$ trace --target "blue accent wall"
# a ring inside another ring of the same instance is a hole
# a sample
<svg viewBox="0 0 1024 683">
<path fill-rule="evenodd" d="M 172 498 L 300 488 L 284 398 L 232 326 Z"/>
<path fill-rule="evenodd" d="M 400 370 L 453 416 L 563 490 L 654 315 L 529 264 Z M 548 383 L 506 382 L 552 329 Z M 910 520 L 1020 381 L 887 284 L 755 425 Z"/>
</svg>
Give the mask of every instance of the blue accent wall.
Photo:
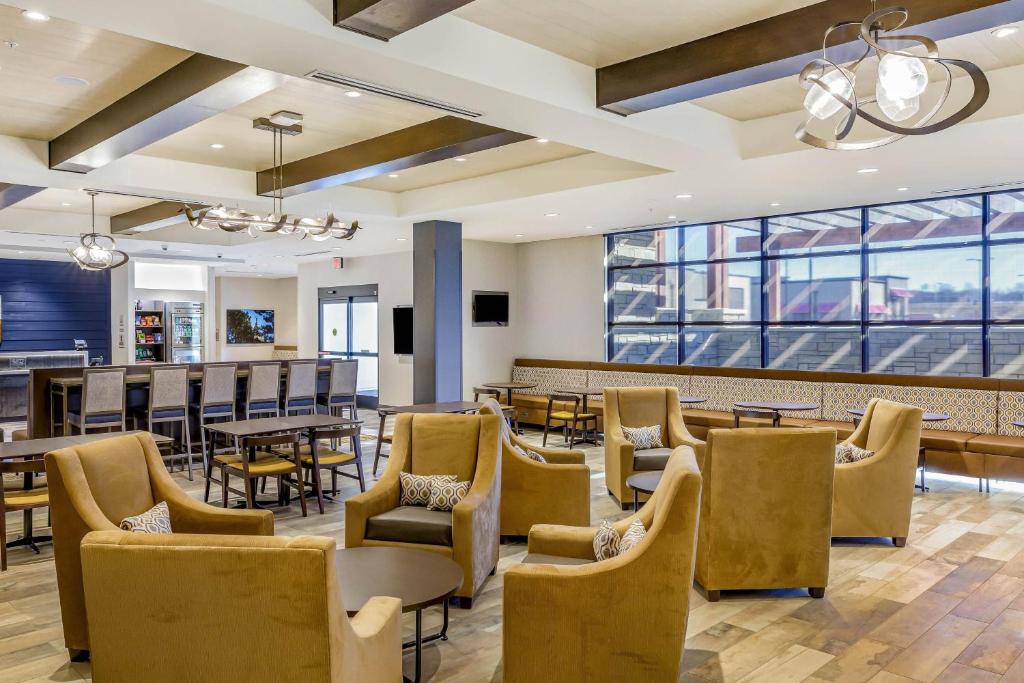
<svg viewBox="0 0 1024 683">
<path fill-rule="evenodd" d="M 74 350 L 74 338 L 83 338 L 88 342 L 90 358 L 102 355 L 105 363 L 111 363 L 111 288 L 109 272 L 86 272 L 69 262 L 0 259 L 0 305 L 2 309 L 2 336 L 0 352 Z"/>
</svg>

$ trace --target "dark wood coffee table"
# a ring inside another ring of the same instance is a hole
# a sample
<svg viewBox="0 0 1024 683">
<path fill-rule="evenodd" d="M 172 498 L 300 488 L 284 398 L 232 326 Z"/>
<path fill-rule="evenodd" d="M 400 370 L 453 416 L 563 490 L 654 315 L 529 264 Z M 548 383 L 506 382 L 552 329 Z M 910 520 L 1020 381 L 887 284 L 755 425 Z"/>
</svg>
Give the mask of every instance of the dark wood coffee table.
<svg viewBox="0 0 1024 683">
<path fill-rule="evenodd" d="M 626 479 L 626 485 L 630 488 L 634 490 L 634 511 L 638 511 L 639 507 L 639 493 L 652 494 L 657 487 L 663 475 L 663 471 L 645 471 L 636 473 Z"/>
<path fill-rule="evenodd" d="M 415 668 L 414 683 L 420 683 L 422 644 L 446 639 L 449 622 L 448 599 L 462 586 L 464 575 L 462 567 L 449 558 L 436 553 L 403 548 L 379 547 L 360 547 L 337 550 L 336 563 L 343 599 L 343 605 L 349 616 L 355 615 L 372 596 L 398 597 L 402 602 L 402 613 L 415 611 L 416 635 L 414 640 L 403 644 L 403 648 L 415 647 Z M 423 637 L 422 632 L 422 609 L 439 604 L 443 606 L 443 623 L 440 632 Z"/>
</svg>

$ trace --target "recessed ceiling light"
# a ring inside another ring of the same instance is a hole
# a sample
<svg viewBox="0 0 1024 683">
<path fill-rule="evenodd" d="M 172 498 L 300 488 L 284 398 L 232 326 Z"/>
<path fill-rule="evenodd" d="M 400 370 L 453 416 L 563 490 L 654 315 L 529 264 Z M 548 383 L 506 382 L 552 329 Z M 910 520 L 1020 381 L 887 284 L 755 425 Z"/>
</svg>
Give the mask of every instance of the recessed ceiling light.
<svg viewBox="0 0 1024 683">
<path fill-rule="evenodd" d="M 358 91 L 352 90 L 345 92 L 345 95 L 352 98 L 356 98 L 361 97 L 362 93 Z"/>
<path fill-rule="evenodd" d="M 535 141 L 540 144 L 545 144 L 549 142 L 549 140 L 545 138 L 539 138 Z"/>
<path fill-rule="evenodd" d="M 39 11 L 33 10 L 25 10 L 21 13 L 25 18 L 32 21 L 41 22 L 45 22 L 50 20 L 49 16 Z"/>
<path fill-rule="evenodd" d="M 557 212 L 550 212 L 545 214 L 545 217 L 551 218 L 556 217 L 559 215 Z"/>
<path fill-rule="evenodd" d="M 83 78 L 69 75 L 59 75 L 53 80 L 62 85 L 74 87 L 83 87 L 89 85 L 89 81 Z"/>
<path fill-rule="evenodd" d="M 677 219 L 677 216 L 675 215 L 668 215 L 667 218 L 668 220 L 673 221 Z"/>
<path fill-rule="evenodd" d="M 588 230 L 592 230 L 593 228 L 593 226 L 592 225 L 588 225 L 584 227 L 586 228 L 584 229 Z"/>
<path fill-rule="evenodd" d="M 514 237 L 517 238 L 521 238 L 525 235 L 521 234 L 515 234 Z"/>
<path fill-rule="evenodd" d="M 18 43 L 14 41 L 8 39 L 3 41 L 3 45 L 9 49 L 13 49 L 18 47 Z"/>
<path fill-rule="evenodd" d="M 691 194 L 678 194 L 674 197 L 677 199 L 690 199 L 694 196 Z"/>
<path fill-rule="evenodd" d="M 225 145 L 221 143 L 213 143 L 209 145 L 210 148 L 216 150 L 224 149 Z"/>
<path fill-rule="evenodd" d="M 407 241 L 407 238 L 403 237 L 398 237 L 397 236 L 396 241 L 400 242 L 404 242 Z"/>
<path fill-rule="evenodd" d="M 387 175 L 390 178 L 396 178 L 400 177 L 398 173 L 391 173 Z"/>
<path fill-rule="evenodd" d="M 65 207 L 69 207 L 73 205 L 69 202 L 61 202 L 61 206 Z"/>
<path fill-rule="evenodd" d="M 897 190 L 899 192 L 904 192 L 909 190 L 909 188 L 907 187 L 898 187 Z"/>
<path fill-rule="evenodd" d="M 457 162 L 463 162 L 467 161 L 467 158 L 465 157 L 459 157 L 455 158 L 456 163 Z"/>
<path fill-rule="evenodd" d="M 866 168 L 862 168 L 857 170 L 857 174 L 870 174 L 877 173 L 880 169 L 872 167 L 868 167 Z"/>
<path fill-rule="evenodd" d="M 992 35 L 998 38 L 1005 38 L 1014 35 L 1020 31 L 1020 26 L 1002 26 L 992 30 Z"/>
<path fill-rule="evenodd" d="M 263 277 L 263 275 L 261 274 L 256 274 L 257 277 Z"/>
<path fill-rule="evenodd" d="M 19 250 L 18 249 L 17 254 L 24 254 L 25 252 L 21 250 Z"/>
<path fill-rule="evenodd" d="M 777 207 L 781 206 L 781 203 L 779 202 L 773 202 L 769 205 L 772 207 Z"/>
</svg>

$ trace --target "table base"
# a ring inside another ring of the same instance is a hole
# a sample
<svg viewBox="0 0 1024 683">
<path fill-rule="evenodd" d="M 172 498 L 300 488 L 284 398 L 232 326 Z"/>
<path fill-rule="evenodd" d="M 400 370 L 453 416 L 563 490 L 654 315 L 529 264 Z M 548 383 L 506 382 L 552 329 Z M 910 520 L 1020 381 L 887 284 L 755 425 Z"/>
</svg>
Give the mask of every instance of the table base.
<svg viewBox="0 0 1024 683">
<path fill-rule="evenodd" d="M 444 599 L 443 604 L 443 625 L 438 633 L 422 636 L 422 610 L 415 610 L 416 630 L 416 636 L 414 640 L 403 643 L 402 649 L 415 648 L 415 675 L 413 679 L 403 676 L 403 681 L 410 683 L 420 683 L 421 677 L 422 653 L 422 645 L 439 640 L 448 641 L 447 631 L 449 624 L 449 610 L 448 599 Z"/>
</svg>

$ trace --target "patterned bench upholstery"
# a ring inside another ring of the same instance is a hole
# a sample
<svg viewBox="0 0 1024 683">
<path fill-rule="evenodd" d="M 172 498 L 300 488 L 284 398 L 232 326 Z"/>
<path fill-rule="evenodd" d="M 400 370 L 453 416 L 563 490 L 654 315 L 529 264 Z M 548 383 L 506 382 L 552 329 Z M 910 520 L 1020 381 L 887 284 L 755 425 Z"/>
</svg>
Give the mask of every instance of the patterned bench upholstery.
<svg viewBox="0 0 1024 683">
<path fill-rule="evenodd" d="M 927 377 L 700 367 L 686 366 L 653 366 L 592 362 L 519 359 L 513 369 L 513 380 L 537 382 L 539 387 L 515 394 L 521 422 L 543 424 L 547 394 L 567 386 L 616 387 L 649 386 L 676 386 L 681 394 L 707 398 L 706 403 L 683 407 L 684 419 L 694 435 L 703 438 L 709 429 L 734 426 L 732 407 L 736 401 L 783 401 L 820 404 L 819 410 L 783 416 L 784 426 L 832 426 L 843 439 L 853 431 L 853 417 L 847 409 L 864 407 L 874 397 L 918 406 L 927 411 L 950 415 L 949 421 L 926 424 L 921 436 L 929 470 L 980 478 L 994 478 L 1024 482 L 1024 430 L 1011 423 L 1024 420 L 1024 380 L 1002 380 L 993 378 Z M 600 417 L 603 413 L 601 399 L 592 396 L 588 407 Z M 757 426 L 767 422 L 755 419 L 743 419 L 741 426 Z"/>
</svg>

